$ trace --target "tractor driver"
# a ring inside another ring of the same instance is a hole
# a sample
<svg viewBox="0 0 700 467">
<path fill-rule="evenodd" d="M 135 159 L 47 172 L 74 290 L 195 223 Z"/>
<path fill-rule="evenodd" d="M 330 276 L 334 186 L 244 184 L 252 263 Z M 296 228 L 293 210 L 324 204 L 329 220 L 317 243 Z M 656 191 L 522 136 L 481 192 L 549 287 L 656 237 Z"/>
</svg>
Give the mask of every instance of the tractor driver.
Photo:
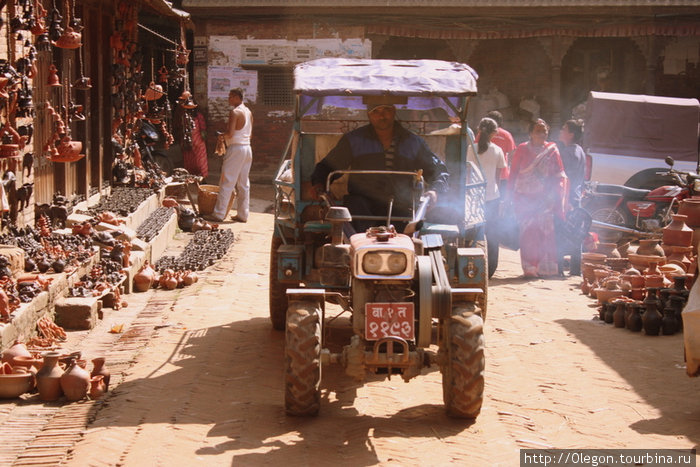
<svg viewBox="0 0 700 467">
<path fill-rule="evenodd" d="M 378 170 L 415 172 L 421 169 L 427 188 L 426 195 L 430 196 L 430 205 L 434 205 L 440 193 L 447 192 L 449 175 L 445 165 L 429 148 L 422 138 L 406 129 L 395 120 L 396 109 L 390 99 L 384 96 L 365 98 L 369 124 L 344 134 L 337 144 L 315 167 L 311 180 L 317 195 L 323 193 L 328 175 L 334 170 Z M 393 198 L 392 216 L 410 217 L 414 193 L 413 180 L 405 175 L 399 176 L 357 174 L 348 176 L 348 193 L 344 198 L 343 205 L 347 207 L 352 215 L 388 216 L 390 202 Z M 354 219 L 352 223 L 356 232 L 363 232 L 371 226 L 385 224 L 377 221 Z"/>
</svg>

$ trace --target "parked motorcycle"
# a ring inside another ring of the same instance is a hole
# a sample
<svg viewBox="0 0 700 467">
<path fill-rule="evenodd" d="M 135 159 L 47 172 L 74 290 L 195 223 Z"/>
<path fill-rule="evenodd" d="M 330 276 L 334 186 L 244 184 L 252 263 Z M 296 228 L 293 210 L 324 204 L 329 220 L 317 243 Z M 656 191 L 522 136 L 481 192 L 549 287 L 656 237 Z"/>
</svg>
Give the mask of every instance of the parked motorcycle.
<svg viewBox="0 0 700 467">
<path fill-rule="evenodd" d="M 665 161 L 669 166 L 669 170 L 657 173 L 658 175 L 670 177 L 674 184 L 661 186 L 651 190 L 630 188 L 626 186 L 587 182 L 583 188 L 581 206 L 592 215 L 592 228 L 604 241 L 620 243 L 631 238 L 660 237 L 663 229 L 671 220 L 671 215 L 677 211 L 680 200 L 700 193 L 700 175 L 690 172 L 678 171 L 673 168 L 674 160 L 668 156 Z"/>
<path fill-rule="evenodd" d="M 138 129 L 136 141 L 144 164 L 153 164 L 157 166 L 168 176 L 173 172 L 174 166 L 167 153 L 161 150 L 156 148 L 157 144 L 161 142 L 162 138 L 157 128 L 146 119 L 142 119 L 138 121 Z"/>
</svg>

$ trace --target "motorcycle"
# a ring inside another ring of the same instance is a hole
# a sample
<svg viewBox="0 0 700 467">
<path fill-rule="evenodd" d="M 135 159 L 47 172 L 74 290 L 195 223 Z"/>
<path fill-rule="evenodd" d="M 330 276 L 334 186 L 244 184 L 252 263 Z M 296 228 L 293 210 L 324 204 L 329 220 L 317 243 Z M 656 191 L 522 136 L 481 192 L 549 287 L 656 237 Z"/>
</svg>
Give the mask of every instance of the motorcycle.
<svg viewBox="0 0 700 467">
<path fill-rule="evenodd" d="M 580 205 L 592 216 L 592 230 L 597 233 L 602 241 L 620 243 L 630 238 L 635 239 L 661 236 L 663 228 L 670 223 L 672 214 L 678 211 L 679 201 L 700 193 L 700 175 L 690 172 L 678 171 L 673 168 L 674 161 L 670 156 L 664 160 L 669 166 L 668 170 L 656 174 L 669 177 L 674 184 L 661 186 L 651 190 L 630 188 L 626 186 L 605 184 L 594 182 L 585 182 Z"/>
<path fill-rule="evenodd" d="M 146 119 L 142 119 L 138 121 L 138 128 L 136 141 L 144 164 L 152 164 L 156 166 L 168 176 L 174 171 L 174 166 L 167 153 L 159 149 L 156 149 L 156 145 L 162 141 L 162 137 L 157 128 Z"/>
</svg>

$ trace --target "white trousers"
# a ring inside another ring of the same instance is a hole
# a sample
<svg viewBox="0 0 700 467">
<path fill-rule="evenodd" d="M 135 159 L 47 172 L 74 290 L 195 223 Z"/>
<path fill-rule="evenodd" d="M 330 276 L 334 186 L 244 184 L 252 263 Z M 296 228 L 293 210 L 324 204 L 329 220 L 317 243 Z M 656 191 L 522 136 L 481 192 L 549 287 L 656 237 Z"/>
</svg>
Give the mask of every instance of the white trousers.
<svg viewBox="0 0 700 467">
<path fill-rule="evenodd" d="M 216 204 L 212 213 L 213 217 L 224 220 L 228 213 L 229 202 L 235 187 L 236 193 L 236 202 L 237 216 L 242 220 L 247 221 L 249 214 L 249 199 L 250 191 L 249 174 L 252 162 L 252 150 L 250 145 L 232 145 L 227 148 L 226 153 L 223 158 L 219 188 Z"/>
</svg>

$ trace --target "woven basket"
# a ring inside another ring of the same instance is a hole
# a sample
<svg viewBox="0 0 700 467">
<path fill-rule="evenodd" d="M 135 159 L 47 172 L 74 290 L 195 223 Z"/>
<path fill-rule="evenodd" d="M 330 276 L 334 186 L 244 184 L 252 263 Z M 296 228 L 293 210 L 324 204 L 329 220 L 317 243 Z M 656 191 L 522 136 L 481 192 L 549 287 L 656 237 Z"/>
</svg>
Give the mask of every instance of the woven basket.
<svg viewBox="0 0 700 467">
<path fill-rule="evenodd" d="M 199 185 L 199 188 L 197 202 L 200 214 L 201 215 L 207 215 L 212 214 L 216 203 L 219 190 L 219 186 L 215 185 Z M 235 196 L 232 195 L 228 206 L 227 213 L 232 207 Z"/>
</svg>

